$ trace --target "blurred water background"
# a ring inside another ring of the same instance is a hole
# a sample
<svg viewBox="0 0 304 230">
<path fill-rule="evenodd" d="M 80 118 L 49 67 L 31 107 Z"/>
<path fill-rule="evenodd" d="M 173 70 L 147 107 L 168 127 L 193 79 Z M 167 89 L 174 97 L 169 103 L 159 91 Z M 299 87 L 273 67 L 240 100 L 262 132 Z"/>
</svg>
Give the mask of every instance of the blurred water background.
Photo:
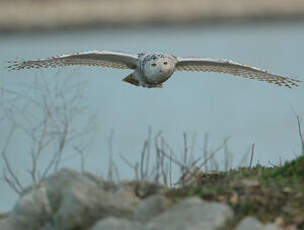
<svg viewBox="0 0 304 230">
<path fill-rule="evenodd" d="M 114 133 L 112 142 L 114 155 L 122 179 L 129 179 L 133 177 L 133 171 L 124 164 L 117 155 L 122 154 L 131 162 L 137 161 L 150 126 L 154 135 L 160 130 L 177 155 L 183 151 L 183 132 L 187 132 L 190 136 L 196 136 L 195 152 L 199 155 L 202 151 L 202 141 L 205 133 L 209 134 L 211 146 L 217 146 L 226 137 L 230 137 L 229 147 L 233 154 L 235 168 L 252 143 L 256 143 L 254 161 L 265 165 L 276 164 L 281 160 L 293 159 L 300 151 L 300 141 L 298 135 L 295 111 L 304 118 L 304 88 L 289 89 L 261 82 L 236 78 L 228 75 L 213 73 L 198 73 L 176 72 L 162 89 L 147 89 L 133 86 L 120 81 L 131 71 L 106 69 L 94 67 L 75 67 L 58 70 L 34 70 L 9 72 L 4 68 L 6 61 L 21 58 L 25 60 L 54 56 L 62 54 L 99 49 L 137 53 L 154 51 L 183 56 L 198 56 L 227 58 L 284 75 L 298 78 L 304 80 L 303 71 L 304 49 L 304 20 L 287 21 L 282 20 L 239 23 L 152 26 L 91 28 L 79 30 L 8 34 L 4 33 L 0 34 L 0 61 L 2 65 L 0 69 L 1 86 L 17 91 L 25 84 L 33 81 L 35 76 L 45 77 L 50 82 L 55 75 L 63 76 L 72 75 L 75 79 L 87 81 L 87 87 L 84 98 L 88 114 L 96 114 L 96 134 L 89 147 L 85 166 L 87 170 L 105 175 L 108 166 L 109 136 Z M 9 157 L 21 179 L 26 183 L 29 179 L 26 171 L 29 167 L 30 159 L 26 153 L 27 139 L 13 139 L 13 145 L 9 147 Z M 0 211 L 5 211 L 12 207 L 17 197 L 2 180 L 0 186 Z M 62 163 L 62 167 L 80 168 L 79 158 L 72 155 Z M 3 126 L 0 134 L 3 139 L 9 131 Z M 218 159 L 222 161 L 220 153 Z"/>
</svg>

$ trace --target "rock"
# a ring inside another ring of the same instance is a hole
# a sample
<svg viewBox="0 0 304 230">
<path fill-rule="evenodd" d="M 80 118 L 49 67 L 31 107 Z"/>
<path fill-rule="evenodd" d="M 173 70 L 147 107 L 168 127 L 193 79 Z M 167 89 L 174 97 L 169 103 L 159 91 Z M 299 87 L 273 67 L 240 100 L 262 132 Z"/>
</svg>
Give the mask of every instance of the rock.
<svg viewBox="0 0 304 230">
<path fill-rule="evenodd" d="M 258 230 L 263 229 L 263 225 L 254 217 L 247 217 L 243 219 L 238 225 L 236 229 L 237 230 Z"/>
<path fill-rule="evenodd" d="M 65 169 L 57 173 L 53 176 L 47 179 L 49 195 L 50 200 L 53 205 L 54 214 L 53 219 L 53 225 L 55 230 L 65 229 L 66 230 L 87 227 L 91 225 L 97 220 L 105 217 L 112 216 L 124 217 L 132 215 L 136 205 L 136 199 L 139 204 L 139 199 L 135 197 L 135 193 L 132 193 L 124 187 L 116 188 L 114 187 L 105 191 L 103 181 L 92 175 L 88 176 L 85 174 L 81 174 L 77 172 Z"/>
<path fill-rule="evenodd" d="M 92 174 L 84 173 L 79 173 L 74 170 L 63 169 L 59 171 L 43 180 L 39 186 L 30 188 L 20 199 L 14 209 L 1 225 L 0 230 L 48 229 L 61 230 L 80 229 L 92 226 L 98 220 L 110 216 L 125 217 L 132 216 L 136 207 L 140 200 L 136 196 L 134 189 L 126 186 L 111 186 Z"/>
<path fill-rule="evenodd" d="M 63 169 L 44 179 L 40 184 L 28 188 L 24 191 L 16 205 L 6 218 L 0 220 L 0 230 L 25 230 L 29 229 L 42 230 L 104 230 L 119 230 L 121 229 L 126 230 L 130 229 L 135 230 L 199 230 L 203 229 L 210 230 L 223 228 L 228 220 L 232 218 L 233 214 L 232 210 L 226 205 L 215 202 L 206 202 L 197 197 L 188 198 L 171 207 L 169 201 L 163 193 L 168 188 L 153 183 L 143 182 L 127 182 L 116 185 L 112 183 L 104 181 L 98 177 L 88 173 L 81 173 L 67 169 Z M 278 230 L 271 225 L 267 225 L 268 230 Z"/>
<path fill-rule="evenodd" d="M 264 226 L 263 230 L 282 230 L 282 228 L 281 228 L 275 224 L 273 223 L 269 224 L 268 224 Z"/>
<path fill-rule="evenodd" d="M 29 192 L 23 194 L 19 201 L 14 208 L 10 213 L 7 218 L 0 222 L 0 230 L 13 230 L 34 229 L 38 229 L 43 226 L 46 221 L 51 217 L 52 211 L 51 206 L 48 199 L 47 194 L 45 187 L 35 187 Z"/>
<path fill-rule="evenodd" d="M 201 198 L 193 197 L 180 202 L 169 209 L 165 212 L 154 218 L 150 221 L 147 227 L 148 230 L 188 230 L 210 230 L 223 228 L 226 222 L 233 217 L 233 212 L 229 206 L 214 202 L 205 202 L 200 199 Z"/>
<path fill-rule="evenodd" d="M 140 203 L 140 199 L 137 197 L 135 187 L 133 187 L 133 185 L 127 183 L 127 184 L 122 183 L 118 185 L 117 188 L 113 189 L 112 190 L 111 192 L 116 200 L 117 203 L 124 204 L 126 209 L 127 208 L 128 208 L 131 214 L 139 204 Z"/>
<path fill-rule="evenodd" d="M 170 203 L 167 198 L 163 195 L 159 194 L 160 195 L 154 195 L 149 197 L 141 202 L 135 210 L 134 215 L 134 219 L 141 222 L 146 222 L 157 215 L 158 215 L 164 211 L 168 208 Z"/>
<path fill-rule="evenodd" d="M 246 217 L 239 223 L 236 229 L 237 230 L 281 230 L 281 228 L 274 224 L 270 224 L 264 225 L 258 220 L 254 217 Z"/>
<path fill-rule="evenodd" d="M 122 218 L 108 217 L 104 219 L 97 222 L 90 230 L 143 230 L 144 228 L 142 224 L 125 219 Z"/>
</svg>

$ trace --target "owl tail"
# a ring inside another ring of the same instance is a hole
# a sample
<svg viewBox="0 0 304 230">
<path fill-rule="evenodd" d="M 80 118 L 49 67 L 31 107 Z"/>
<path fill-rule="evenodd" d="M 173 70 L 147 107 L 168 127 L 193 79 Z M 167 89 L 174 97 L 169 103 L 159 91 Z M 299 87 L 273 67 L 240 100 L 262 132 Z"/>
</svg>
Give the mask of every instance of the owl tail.
<svg viewBox="0 0 304 230">
<path fill-rule="evenodd" d="M 132 73 L 130 74 L 126 77 L 123 79 L 122 80 L 122 81 L 127 82 L 136 86 L 139 86 L 140 85 L 138 81 L 134 78 L 133 74 Z"/>
<path fill-rule="evenodd" d="M 122 80 L 122 81 L 127 82 L 136 86 L 140 86 L 140 85 L 139 81 L 135 79 L 132 73 L 130 74 L 126 77 L 123 79 Z M 160 84 L 148 86 L 144 86 L 144 87 L 151 88 L 162 88 L 162 84 L 160 82 Z"/>
</svg>

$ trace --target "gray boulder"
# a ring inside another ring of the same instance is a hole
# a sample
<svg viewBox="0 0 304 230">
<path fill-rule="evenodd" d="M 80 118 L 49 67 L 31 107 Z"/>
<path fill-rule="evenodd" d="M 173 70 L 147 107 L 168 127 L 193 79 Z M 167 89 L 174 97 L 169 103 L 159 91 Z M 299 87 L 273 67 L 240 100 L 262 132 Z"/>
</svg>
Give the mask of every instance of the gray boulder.
<svg viewBox="0 0 304 230">
<path fill-rule="evenodd" d="M 193 197 L 185 200 L 179 203 L 158 216 L 151 220 L 147 227 L 148 230 L 203 230 L 210 230 L 223 228 L 226 222 L 233 217 L 233 212 L 229 206 L 214 202 L 205 202 L 200 199 L 201 198 Z"/>
<path fill-rule="evenodd" d="M 41 182 L 39 186 L 28 189 L 22 196 L 13 210 L 7 218 L 1 222 L 0 229 L 3 230 L 45 229 L 63 230 L 86 228 L 93 225 L 98 220 L 110 216 L 125 217 L 132 216 L 134 211 L 140 200 L 136 196 L 134 189 L 126 185 L 116 186 L 106 183 L 97 177 L 87 173 L 79 173 L 74 170 L 63 169 L 48 177 Z"/>
<path fill-rule="evenodd" d="M 281 228 L 274 224 L 270 224 L 264 225 L 258 220 L 254 217 L 246 217 L 239 223 L 236 229 L 237 230 L 281 230 Z"/>
<path fill-rule="evenodd" d="M 144 228 L 142 224 L 128 220 L 123 218 L 108 217 L 106 218 L 101 220 L 96 223 L 90 230 L 144 230 Z"/>
<path fill-rule="evenodd" d="M 34 229 L 38 229 L 43 226 L 46 221 L 50 218 L 52 214 L 52 210 L 47 194 L 45 187 L 32 188 L 31 192 L 24 193 L 19 202 L 15 206 L 12 212 L 9 213 L 8 217 L 0 222 L 0 230 L 13 230 Z"/>
<path fill-rule="evenodd" d="M 170 203 L 167 198 L 163 195 L 159 194 L 160 195 L 154 195 L 149 197 L 141 202 L 135 210 L 134 215 L 134 219 L 143 223 L 148 221 L 154 217 L 158 215 L 164 211 L 168 208 Z"/>
</svg>

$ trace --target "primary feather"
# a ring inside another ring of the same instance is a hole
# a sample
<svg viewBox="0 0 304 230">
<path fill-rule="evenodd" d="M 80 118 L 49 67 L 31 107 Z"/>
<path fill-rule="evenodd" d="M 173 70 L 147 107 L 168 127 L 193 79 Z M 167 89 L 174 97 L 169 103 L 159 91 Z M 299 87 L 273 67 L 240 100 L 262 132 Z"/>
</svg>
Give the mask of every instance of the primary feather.
<svg viewBox="0 0 304 230">
<path fill-rule="evenodd" d="M 135 69 L 137 60 L 139 55 L 134 55 L 117 52 L 105 51 L 92 51 L 88 52 L 78 53 L 43 59 L 36 60 L 30 61 L 26 61 L 19 63 L 15 63 L 7 67 L 12 70 L 28 69 L 33 68 L 38 68 L 45 67 L 43 68 L 54 67 L 59 67 L 73 65 L 79 65 L 98 66 L 114 68 L 123 69 Z"/>
<path fill-rule="evenodd" d="M 225 73 L 241 77 L 263 81 L 276 84 L 280 86 L 285 86 L 290 88 L 293 86 L 297 86 L 301 81 L 294 79 L 270 73 L 264 70 L 242 64 L 228 60 L 220 59 L 214 59 L 194 57 L 177 57 L 178 61 L 176 65 L 176 70 L 183 71 L 193 71 L 214 72 Z"/>
</svg>

